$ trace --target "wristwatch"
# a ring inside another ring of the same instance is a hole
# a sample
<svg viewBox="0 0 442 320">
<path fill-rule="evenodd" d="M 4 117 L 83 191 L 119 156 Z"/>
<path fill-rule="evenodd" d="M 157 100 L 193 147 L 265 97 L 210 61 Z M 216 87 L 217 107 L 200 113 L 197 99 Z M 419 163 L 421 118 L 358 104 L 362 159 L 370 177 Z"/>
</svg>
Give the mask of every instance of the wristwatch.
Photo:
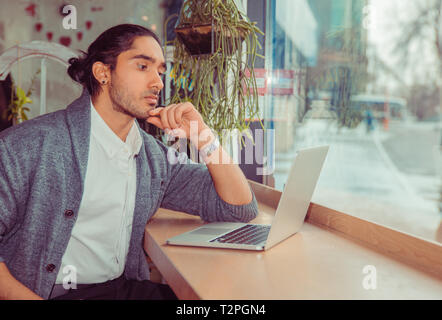
<svg viewBox="0 0 442 320">
<path fill-rule="evenodd" d="M 220 145 L 218 138 L 214 137 L 216 138 L 209 144 L 208 145 L 203 147 L 199 152 L 200 155 L 203 161 L 206 162 L 206 160 Z"/>
</svg>

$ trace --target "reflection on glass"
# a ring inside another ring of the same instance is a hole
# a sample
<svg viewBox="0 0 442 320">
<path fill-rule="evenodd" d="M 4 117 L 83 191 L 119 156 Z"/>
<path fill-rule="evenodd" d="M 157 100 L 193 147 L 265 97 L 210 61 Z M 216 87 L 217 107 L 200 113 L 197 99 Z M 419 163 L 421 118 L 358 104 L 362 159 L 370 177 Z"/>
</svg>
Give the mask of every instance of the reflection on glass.
<svg viewBox="0 0 442 320">
<path fill-rule="evenodd" d="M 265 111 L 267 128 L 275 129 L 275 145 L 270 148 L 276 153 L 274 179 L 276 189 L 283 190 L 291 163 L 297 149 L 326 144 L 331 148 L 312 201 L 328 207 L 431 240 L 441 241 L 441 233 L 442 169 L 441 147 L 442 127 L 440 100 L 442 81 L 442 0 L 391 1 L 373 0 L 269 0 L 268 5 L 266 34 L 271 38 L 266 48 L 268 74 L 272 81 L 267 81 Z"/>
</svg>

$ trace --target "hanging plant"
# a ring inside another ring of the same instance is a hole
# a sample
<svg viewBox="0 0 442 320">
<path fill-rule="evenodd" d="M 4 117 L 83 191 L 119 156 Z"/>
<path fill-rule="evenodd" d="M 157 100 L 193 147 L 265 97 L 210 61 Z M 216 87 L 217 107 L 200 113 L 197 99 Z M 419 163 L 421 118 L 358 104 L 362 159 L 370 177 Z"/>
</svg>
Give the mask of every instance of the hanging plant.
<svg viewBox="0 0 442 320">
<path fill-rule="evenodd" d="M 206 124 L 216 131 L 222 143 L 222 131 L 226 129 L 230 130 L 237 129 L 241 132 L 247 132 L 249 125 L 245 118 L 257 119 L 259 114 L 257 87 L 254 72 L 255 57 L 263 57 L 257 54 L 257 49 L 260 45 L 256 34 L 263 34 L 255 23 L 250 22 L 247 17 L 241 14 L 233 0 L 184 0 L 175 30 L 177 35 L 176 39 L 170 42 L 174 45 L 173 67 L 170 74 L 172 81 L 172 93 L 170 103 L 192 102 L 202 116 Z"/>
</svg>

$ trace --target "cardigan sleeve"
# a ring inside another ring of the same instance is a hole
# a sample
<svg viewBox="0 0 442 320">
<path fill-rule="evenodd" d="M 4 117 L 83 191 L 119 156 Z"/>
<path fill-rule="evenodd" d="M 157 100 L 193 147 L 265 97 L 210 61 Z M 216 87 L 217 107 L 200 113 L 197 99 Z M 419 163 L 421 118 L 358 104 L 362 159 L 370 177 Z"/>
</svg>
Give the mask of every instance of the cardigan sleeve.
<svg viewBox="0 0 442 320">
<path fill-rule="evenodd" d="M 17 213 L 16 200 L 12 191 L 11 182 L 8 173 L 9 165 L 4 163 L 8 163 L 8 153 L 1 139 L 0 142 L 0 262 L 5 262 L 5 257 L 4 252 L 2 252 L 2 243 L 15 224 L 16 218 Z"/>
<path fill-rule="evenodd" d="M 185 153 L 179 153 L 176 149 L 169 147 L 158 141 L 158 143 L 165 154 L 169 173 L 166 190 L 160 207 L 177 211 L 185 212 L 194 215 L 199 215 L 204 221 L 248 222 L 258 215 L 258 208 L 257 201 L 253 192 L 250 188 L 252 199 L 248 204 L 236 205 L 225 202 L 218 194 L 216 190 L 210 173 L 205 164 L 192 162 Z"/>
</svg>

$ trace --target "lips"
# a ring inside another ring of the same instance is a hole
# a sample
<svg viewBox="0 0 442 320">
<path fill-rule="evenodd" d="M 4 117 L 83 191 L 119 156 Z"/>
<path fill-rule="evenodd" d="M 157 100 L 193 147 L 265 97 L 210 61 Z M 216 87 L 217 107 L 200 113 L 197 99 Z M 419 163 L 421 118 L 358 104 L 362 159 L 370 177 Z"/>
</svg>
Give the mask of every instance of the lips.
<svg viewBox="0 0 442 320">
<path fill-rule="evenodd" d="M 145 98 L 148 102 L 150 104 L 157 104 L 158 102 L 159 97 L 157 96 L 152 95 L 150 96 L 145 97 Z"/>
</svg>

